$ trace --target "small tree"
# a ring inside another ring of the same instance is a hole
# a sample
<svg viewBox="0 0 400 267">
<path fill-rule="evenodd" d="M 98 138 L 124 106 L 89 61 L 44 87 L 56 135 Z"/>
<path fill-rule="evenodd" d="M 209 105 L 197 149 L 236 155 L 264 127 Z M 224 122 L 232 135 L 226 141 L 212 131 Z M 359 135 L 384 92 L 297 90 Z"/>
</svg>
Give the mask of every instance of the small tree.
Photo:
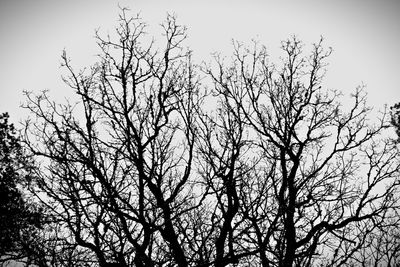
<svg viewBox="0 0 400 267">
<path fill-rule="evenodd" d="M 368 122 L 369 109 L 365 103 L 365 95 L 362 89 L 355 90 L 352 107 L 347 110 L 339 103 L 340 93 L 322 88 L 326 57 L 331 53 L 323 49 L 322 42 L 315 44 L 310 56 L 303 55 L 301 42 L 294 38 L 282 43 L 284 57 L 280 66 L 271 65 L 265 49 L 257 44 L 252 50 L 236 43 L 231 65 L 227 65 L 217 56 L 215 66 L 205 68 L 204 85 L 200 83 L 199 69 L 191 62 L 191 52 L 184 48 L 185 29 L 177 24 L 175 18 L 169 16 L 163 26 L 165 43 L 162 49 L 156 49 L 153 42 L 145 38 L 145 24 L 138 18 L 128 18 L 122 13 L 116 39 L 96 37 L 101 51 L 99 62 L 85 71 L 76 72 L 64 52 L 63 65 L 71 75 L 65 81 L 81 99 L 78 103 L 56 104 L 44 93 L 38 96 L 27 93 L 27 107 L 37 119 L 26 123 L 26 143 L 34 155 L 41 159 L 42 165 L 37 171 L 40 190 L 37 194 L 56 220 L 57 229 L 52 238 L 58 255 L 57 264 L 81 266 L 241 266 L 339 266 L 350 262 L 366 243 L 371 232 L 384 225 L 396 202 L 399 168 L 397 147 L 382 136 L 387 123 L 385 113 L 375 125 Z M 207 76 L 213 83 L 207 83 Z"/>
<path fill-rule="evenodd" d="M 35 248 L 35 234 L 41 225 L 41 211 L 38 206 L 26 198 L 23 190 L 32 178 L 31 175 L 31 160 L 25 156 L 20 140 L 13 125 L 8 122 L 9 115 L 6 112 L 0 115 L 0 262 L 5 262 L 11 260 L 31 260 L 36 257 L 33 252 Z"/>
</svg>

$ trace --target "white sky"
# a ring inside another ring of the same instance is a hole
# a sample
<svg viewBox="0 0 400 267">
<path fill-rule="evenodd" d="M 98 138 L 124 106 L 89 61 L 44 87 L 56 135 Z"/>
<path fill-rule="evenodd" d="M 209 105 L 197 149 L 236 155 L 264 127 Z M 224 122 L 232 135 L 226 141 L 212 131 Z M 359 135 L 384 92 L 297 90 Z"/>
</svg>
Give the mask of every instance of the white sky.
<svg viewBox="0 0 400 267">
<path fill-rule="evenodd" d="M 95 29 L 100 27 L 101 32 L 112 32 L 116 22 L 119 11 L 118 5 L 131 8 L 133 14 L 140 12 L 144 20 L 153 27 L 162 22 L 168 12 L 175 12 L 180 23 L 187 26 L 189 38 L 187 43 L 199 59 L 210 60 L 210 53 L 216 51 L 225 52 L 230 50 L 232 38 L 249 43 L 254 38 L 265 44 L 274 57 L 277 53 L 280 41 L 295 33 L 308 46 L 324 35 L 326 46 L 333 46 L 334 52 L 329 61 L 328 72 L 324 85 L 329 88 L 340 89 L 347 95 L 358 85 L 365 82 L 369 96 L 369 104 L 380 108 L 385 104 L 400 102 L 400 89 L 397 81 L 400 76 L 400 1 L 392 0 L 375 1 L 369 0 L 338 0 L 334 1 L 314 0 L 282 0 L 278 1 L 254 0 L 242 1 L 236 0 L 226 1 L 208 0 L 204 1 L 178 0 L 171 1 L 159 0 L 122 0 L 118 1 L 104 0 L 0 0 L 0 112 L 10 112 L 12 122 L 16 122 L 26 117 L 27 113 L 18 106 L 24 101 L 22 90 L 38 92 L 47 88 L 56 99 L 69 95 L 71 90 L 61 80 L 60 55 L 65 47 L 75 67 L 81 68 L 95 61 L 95 55 L 98 51 L 93 37 Z"/>
</svg>

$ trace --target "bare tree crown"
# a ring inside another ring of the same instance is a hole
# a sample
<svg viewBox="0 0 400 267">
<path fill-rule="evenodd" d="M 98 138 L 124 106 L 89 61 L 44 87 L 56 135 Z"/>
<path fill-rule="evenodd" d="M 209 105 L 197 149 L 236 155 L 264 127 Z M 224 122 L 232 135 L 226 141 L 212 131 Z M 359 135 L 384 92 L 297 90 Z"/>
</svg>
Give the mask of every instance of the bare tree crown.
<svg viewBox="0 0 400 267">
<path fill-rule="evenodd" d="M 77 105 L 53 103 L 45 93 L 38 95 L 27 93 L 27 107 L 35 119 L 26 124 L 26 144 L 42 164 L 37 170 L 38 193 L 58 228 L 50 233 L 55 266 L 242 266 L 340 266 L 357 261 L 372 234 L 388 221 L 398 203 L 399 168 L 398 147 L 383 136 L 388 120 L 385 114 L 373 124 L 369 122 L 369 113 L 363 88 L 358 88 L 352 96 L 353 106 L 347 110 L 340 105 L 340 92 L 326 89 L 323 81 L 327 59 L 332 51 L 324 48 L 322 40 L 312 46 L 312 53 L 304 54 L 302 42 L 293 37 L 282 43 L 283 58 L 279 65 L 272 64 L 265 47 L 255 42 L 251 48 L 235 42 L 231 62 L 227 63 L 216 54 L 213 64 L 200 68 L 192 62 L 191 52 L 185 48 L 186 30 L 170 15 L 163 24 L 162 48 L 146 36 L 146 24 L 139 18 L 129 18 L 124 10 L 121 15 L 116 38 L 96 36 L 100 51 L 98 63 L 84 71 L 74 71 L 65 52 L 62 57 L 63 65 L 71 74 L 64 81 L 81 99 Z M 218 104 L 210 108 L 211 102 Z"/>
</svg>

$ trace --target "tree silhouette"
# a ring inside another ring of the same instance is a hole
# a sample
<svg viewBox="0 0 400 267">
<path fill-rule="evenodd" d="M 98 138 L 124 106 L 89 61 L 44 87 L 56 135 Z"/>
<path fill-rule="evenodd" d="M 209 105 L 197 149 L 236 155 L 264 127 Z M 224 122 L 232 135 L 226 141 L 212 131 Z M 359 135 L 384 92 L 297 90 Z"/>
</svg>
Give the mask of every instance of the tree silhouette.
<svg viewBox="0 0 400 267">
<path fill-rule="evenodd" d="M 396 203 L 398 160 L 398 152 L 389 141 L 379 137 L 386 124 L 384 116 L 376 125 L 368 125 L 367 120 L 370 109 L 365 104 L 365 95 L 360 87 L 353 95 L 353 104 L 347 112 L 338 101 L 339 92 L 322 89 L 321 83 L 324 75 L 325 60 L 330 54 L 330 50 L 325 51 L 322 46 L 322 40 L 314 46 L 310 56 L 303 56 L 301 42 L 294 38 L 281 43 L 285 54 L 281 67 L 270 64 L 265 48 L 256 45 L 251 50 L 236 43 L 232 64 L 226 67 L 217 56 L 217 72 L 211 68 L 208 72 L 214 80 L 215 89 L 230 116 L 244 125 L 249 139 L 251 154 L 259 155 L 256 165 L 252 166 L 248 175 L 236 179 L 251 186 L 237 186 L 245 189 L 241 203 L 242 217 L 252 223 L 247 240 L 254 240 L 254 247 L 260 248 L 259 255 L 260 263 L 264 266 L 309 266 L 317 263 L 330 266 L 343 265 L 364 242 L 367 234 L 384 221 L 385 215 Z"/>
<path fill-rule="evenodd" d="M 400 103 L 397 103 L 391 107 L 391 123 L 392 125 L 395 129 L 396 133 L 398 137 L 398 140 L 400 140 Z"/>
<path fill-rule="evenodd" d="M 37 257 L 34 254 L 36 244 L 35 234 L 42 225 L 42 216 L 41 211 L 37 205 L 26 198 L 21 188 L 25 188 L 32 178 L 31 175 L 31 160 L 25 156 L 17 133 L 13 125 L 8 122 L 9 116 L 6 112 L 0 115 L 0 263 L 6 262 L 12 260 L 25 260 L 32 261 Z"/>
<path fill-rule="evenodd" d="M 353 254 L 349 262 L 355 266 L 398 266 L 400 259 L 400 249 L 399 214 L 392 214 L 391 218 L 386 219 L 386 222 L 380 225 L 366 236 L 366 242 L 362 245 L 363 247 Z"/>
<path fill-rule="evenodd" d="M 200 68 L 192 63 L 190 51 L 184 48 L 185 28 L 177 24 L 174 17 L 169 16 L 162 26 L 164 45 L 161 49 L 145 33 L 145 25 L 140 18 L 129 18 L 123 10 L 115 39 L 97 36 L 100 51 L 99 62 L 84 71 L 75 71 L 65 53 L 62 57 L 64 66 L 71 75 L 64 80 L 80 98 L 78 103 L 57 104 L 51 101 L 46 92 L 36 96 L 27 92 L 28 101 L 26 105 L 35 119 L 26 122 L 26 143 L 32 152 L 42 163 L 36 174 L 39 180 L 37 194 L 55 219 L 58 231 L 53 231 L 54 246 L 59 253 L 57 265 L 95 266 L 341 266 L 350 262 L 366 243 L 371 232 L 383 225 L 395 206 L 399 180 L 398 148 L 383 136 L 388 120 L 385 113 L 374 125 L 369 123 L 365 92 L 359 87 L 352 96 L 353 103 L 349 109 L 340 105 L 340 92 L 324 89 L 322 82 L 329 50 L 324 50 L 322 41 L 314 45 L 310 56 L 303 55 L 301 42 L 294 37 L 282 43 L 284 55 L 280 65 L 271 64 L 265 48 L 255 43 L 251 49 L 236 42 L 231 64 L 225 64 L 221 56 L 215 55 L 215 64 Z"/>
</svg>

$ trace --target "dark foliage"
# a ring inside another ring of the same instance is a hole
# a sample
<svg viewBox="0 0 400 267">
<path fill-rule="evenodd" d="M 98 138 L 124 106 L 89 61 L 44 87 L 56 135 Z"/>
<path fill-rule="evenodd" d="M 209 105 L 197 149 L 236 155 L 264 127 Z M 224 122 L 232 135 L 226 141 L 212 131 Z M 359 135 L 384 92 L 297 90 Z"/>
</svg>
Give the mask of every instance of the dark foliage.
<svg viewBox="0 0 400 267">
<path fill-rule="evenodd" d="M 41 212 L 36 205 L 29 201 L 24 195 L 22 189 L 26 187 L 31 181 L 30 175 L 32 166 L 30 160 L 25 157 L 20 140 L 13 125 L 8 122 L 9 115 L 6 113 L 0 114 L 0 254 L 1 260 L 14 259 L 20 259 L 28 256 L 34 242 L 35 231 L 41 226 Z"/>
<path fill-rule="evenodd" d="M 398 138 L 397 137 L 397 141 L 400 141 L 400 103 L 397 103 L 391 107 L 391 123 L 394 127 Z"/>
</svg>

